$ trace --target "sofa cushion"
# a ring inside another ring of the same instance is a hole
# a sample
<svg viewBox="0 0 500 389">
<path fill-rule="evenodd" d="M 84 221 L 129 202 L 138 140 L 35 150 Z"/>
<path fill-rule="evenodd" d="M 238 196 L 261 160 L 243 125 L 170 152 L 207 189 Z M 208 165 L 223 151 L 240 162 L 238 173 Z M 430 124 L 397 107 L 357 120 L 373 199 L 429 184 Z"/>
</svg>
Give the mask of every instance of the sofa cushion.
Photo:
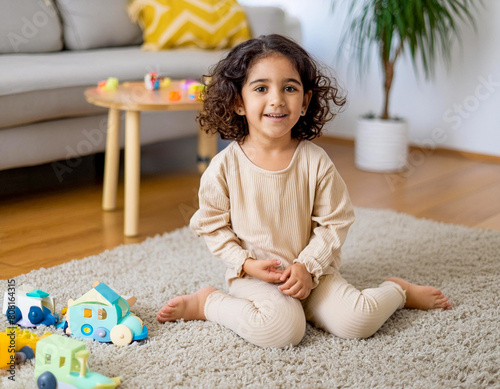
<svg viewBox="0 0 500 389">
<path fill-rule="evenodd" d="M 139 21 L 144 32 L 144 42 L 143 49 L 153 51 L 181 47 L 198 47 L 204 49 L 220 49 L 233 47 L 251 37 L 245 14 L 241 6 L 234 0 L 133 0 L 129 7 L 129 13 L 133 21 Z"/>
<path fill-rule="evenodd" d="M 63 49 L 61 24 L 54 5 L 51 0 L 38 1 L 28 0 L 2 0 L 0 3 L 0 54 L 15 53 L 29 53 L 58 51 Z"/>
<path fill-rule="evenodd" d="M 126 11 L 128 0 L 56 0 L 62 18 L 64 33 L 64 41 L 66 49 L 75 50 L 83 50 L 104 47 L 110 47 L 136 45 L 142 43 L 142 33 L 140 27 L 131 21 Z"/>
<path fill-rule="evenodd" d="M 0 96 L 0 129 L 20 125 L 46 120 L 50 120 L 67 117 L 75 117 L 96 114 L 106 112 L 107 110 L 87 103 L 84 96 L 84 91 L 87 86 L 76 86 L 45 90 L 38 90 L 27 92 Z"/>
</svg>

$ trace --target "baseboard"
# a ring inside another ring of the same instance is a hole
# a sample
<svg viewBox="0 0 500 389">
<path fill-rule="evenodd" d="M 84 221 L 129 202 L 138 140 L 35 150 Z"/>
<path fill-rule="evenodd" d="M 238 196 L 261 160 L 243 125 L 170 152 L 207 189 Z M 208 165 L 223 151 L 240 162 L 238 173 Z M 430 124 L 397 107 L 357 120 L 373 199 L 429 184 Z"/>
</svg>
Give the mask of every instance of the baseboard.
<svg viewBox="0 0 500 389">
<path fill-rule="evenodd" d="M 481 162 L 500 163 L 500 156 L 470 152 L 463 151 L 441 147 L 433 149 L 422 147 L 423 146 L 410 145 L 410 151 L 421 151 L 427 154 L 430 151 L 441 154 L 453 156 Z M 328 135 L 323 135 L 321 139 L 339 144 L 349 145 L 354 146 L 354 139 L 340 137 Z"/>
</svg>

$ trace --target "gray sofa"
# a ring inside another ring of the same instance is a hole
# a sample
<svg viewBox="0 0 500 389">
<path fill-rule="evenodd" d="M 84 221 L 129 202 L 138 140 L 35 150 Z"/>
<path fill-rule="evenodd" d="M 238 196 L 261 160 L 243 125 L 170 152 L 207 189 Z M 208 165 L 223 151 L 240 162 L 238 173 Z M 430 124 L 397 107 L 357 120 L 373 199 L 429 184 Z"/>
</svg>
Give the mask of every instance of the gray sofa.
<svg viewBox="0 0 500 389">
<path fill-rule="evenodd" d="M 0 5 L 0 170 L 41 164 L 66 159 L 73 159 L 103 151 L 105 147 L 106 110 L 88 104 L 82 95 L 85 89 L 111 76 L 118 77 L 120 81 L 141 80 L 148 71 L 155 71 L 172 78 L 199 78 L 224 55 L 225 51 L 212 51 L 197 49 L 179 49 L 156 52 L 141 51 L 140 44 L 142 39 L 139 27 L 131 22 L 125 10 L 127 0 L 1 0 Z M 148 112 L 141 115 L 141 143 L 146 144 L 179 137 L 196 135 L 195 112 Z M 301 38 L 300 23 L 276 7 L 244 7 L 253 36 L 271 33 L 287 34 L 298 42 Z"/>
</svg>

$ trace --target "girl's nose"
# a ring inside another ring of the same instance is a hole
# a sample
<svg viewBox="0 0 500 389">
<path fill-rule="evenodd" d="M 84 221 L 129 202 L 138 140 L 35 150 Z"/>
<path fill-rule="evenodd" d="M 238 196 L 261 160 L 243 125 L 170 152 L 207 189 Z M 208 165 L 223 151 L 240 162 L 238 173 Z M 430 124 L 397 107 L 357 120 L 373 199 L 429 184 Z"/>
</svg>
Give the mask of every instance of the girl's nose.
<svg viewBox="0 0 500 389">
<path fill-rule="evenodd" d="M 270 105 L 273 106 L 284 106 L 285 102 L 283 97 L 281 93 L 277 92 L 270 96 Z"/>
</svg>

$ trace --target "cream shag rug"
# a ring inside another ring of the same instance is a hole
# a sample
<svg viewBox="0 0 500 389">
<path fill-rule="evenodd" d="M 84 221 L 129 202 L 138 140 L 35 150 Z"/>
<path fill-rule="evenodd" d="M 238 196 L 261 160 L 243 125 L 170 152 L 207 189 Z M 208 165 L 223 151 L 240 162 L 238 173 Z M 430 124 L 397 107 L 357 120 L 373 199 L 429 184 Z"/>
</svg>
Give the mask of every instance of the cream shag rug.
<svg viewBox="0 0 500 389">
<path fill-rule="evenodd" d="M 338 387 L 471 388 L 500 387 L 500 303 L 500 233 L 437 223 L 383 210 L 356 209 L 357 217 L 345 245 L 341 273 L 359 289 L 376 285 L 388 276 L 398 276 L 417 283 L 436 285 L 455 303 L 452 311 L 432 311 L 398 310 L 373 337 L 363 340 L 344 340 L 309 326 L 305 337 L 297 347 L 285 349 L 262 349 L 249 344 L 230 331 L 214 323 L 200 321 L 159 324 L 155 319 L 157 310 L 173 296 L 194 292 L 205 284 L 223 288 L 224 266 L 211 256 L 202 241 L 186 228 L 149 239 L 140 244 L 122 246 L 95 256 L 73 261 L 53 268 L 34 271 L 16 278 L 16 284 L 28 283 L 50 293 L 56 298 L 59 312 L 69 298 L 77 298 L 90 289 L 94 280 L 101 280 L 123 295 L 136 295 L 138 300 L 132 311 L 144 320 L 149 330 L 149 339 L 124 348 L 88 341 L 90 369 L 111 376 L 122 376 L 122 388 L 169 388 L 173 387 L 200 388 L 329 388 Z M 33 362 L 28 362 L 16 368 L 16 383 L 8 381 L 5 372 L 1 373 L 0 388 L 35 388 Z M 6 327 L 6 320 L 0 320 L 0 331 Z"/>
</svg>

